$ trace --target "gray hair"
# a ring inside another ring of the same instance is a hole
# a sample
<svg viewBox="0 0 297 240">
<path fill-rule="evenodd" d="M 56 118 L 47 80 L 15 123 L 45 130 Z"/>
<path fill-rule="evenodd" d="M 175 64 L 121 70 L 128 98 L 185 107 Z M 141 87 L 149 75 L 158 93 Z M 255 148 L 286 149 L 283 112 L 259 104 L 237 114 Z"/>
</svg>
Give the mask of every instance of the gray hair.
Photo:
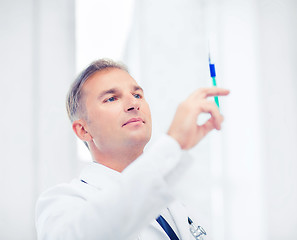
<svg viewBox="0 0 297 240">
<path fill-rule="evenodd" d="M 123 64 L 119 62 L 116 62 L 110 59 L 100 59 L 93 62 L 84 70 L 80 73 L 71 86 L 67 95 L 66 104 L 67 111 L 69 118 L 72 122 L 83 117 L 87 117 L 85 115 L 86 110 L 85 109 L 85 105 L 82 101 L 82 88 L 87 79 L 96 72 L 101 71 L 105 69 L 114 68 L 120 69 L 125 71 L 128 72 L 128 71 L 127 67 Z"/>
<path fill-rule="evenodd" d="M 127 67 L 123 64 L 119 62 L 116 62 L 110 59 L 100 59 L 91 63 L 86 69 L 82 71 L 71 85 L 67 95 L 66 102 L 66 107 L 68 116 L 72 123 L 76 120 L 83 118 L 87 119 L 85 105 L 82 101 L 82 89 L 84 84 L 88 79 L 92 75 L 96 72 L 101 71 L 106 69 L 115 68 L 123 70 L 128 72 Z M 84 143 L 89 150 L 88 143 L 84 141 Z"/>
</svg>

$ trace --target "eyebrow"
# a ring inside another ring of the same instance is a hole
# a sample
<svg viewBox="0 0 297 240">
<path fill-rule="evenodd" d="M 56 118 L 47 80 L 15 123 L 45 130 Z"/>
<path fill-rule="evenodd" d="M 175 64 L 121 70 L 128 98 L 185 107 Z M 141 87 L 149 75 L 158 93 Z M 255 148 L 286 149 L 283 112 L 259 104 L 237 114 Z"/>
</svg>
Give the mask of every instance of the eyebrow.
<svg viewBox="0 0 297 240">
<path fill-rule="evenodd" d="M 104 97 L 105 95 L 110 94 L 115 94 L 121 91 L 119 90 L 121 89 L 116 88 L 112 88 L 107 90 L 106 90 L 101 93 L 98 98 L 100 99 Z M 140 86 L 136 85 L 134 85 L 133 88 L 134 91 L 139 91 L 139 90 L 143 92 L 143 90 Z"/>
<path fill-rule="evenodd" d="M 140 86 L 136 85 L 134 87 L 134 91 L 138 91 L 139 90 L 143 92 L 144 92 L 142 88 Z"/>
</svg>

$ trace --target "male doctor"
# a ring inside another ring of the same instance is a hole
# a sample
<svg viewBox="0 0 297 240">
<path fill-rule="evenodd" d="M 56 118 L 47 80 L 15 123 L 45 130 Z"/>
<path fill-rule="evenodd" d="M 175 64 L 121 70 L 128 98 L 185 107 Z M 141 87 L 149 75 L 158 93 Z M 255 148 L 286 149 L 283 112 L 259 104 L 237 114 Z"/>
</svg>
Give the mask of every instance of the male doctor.
<svg viewBox="0 0 297 240">
<path fill-rule="evenodd" d="M 189 165 L 191 161 L 181 158 L 182 151 L 192 148 L 210 131 L 214 129 L 220 130 L 223 119 L 214 102 L 207 100 L 207 97 L 228 95 L 229 90 L 218 88 L 210 88 L 200 89 L 194 92 L 183 102 L 179 106 L 168 132 L 155 142 L 147 151 L 143 151 L 151 136 L 152 121 L 149 106 L 144 97 L 143 90 L 129 74 L 124 66 L 111 60 L 102 59 L 94 62 L 81 73 L 71 87 L 67 99 L 67 108 L 74 132 L 88 147 L 93 159 L 93 163 L 86 167 L 78 178 L 69 183 L 59 185 L 48 190 L 40 196 L 36 208 L 36 226 L 39 239 L 58 240 L 94 239 L 99 240 L 138 239 L 149 240 L 174 239 L 187 240 L 194 239 L 189 230 L 188 214 L 183 206 L 175 200 L 172 191 L 174 184 L 183 173 L 178 170 L 184 165 Z M 200 113 L 210 113 L 211 117 L 203 126 L 197 125 L 197 119 Z M 165 230 L 169 226 L 171 231 Z"/>
</svg>

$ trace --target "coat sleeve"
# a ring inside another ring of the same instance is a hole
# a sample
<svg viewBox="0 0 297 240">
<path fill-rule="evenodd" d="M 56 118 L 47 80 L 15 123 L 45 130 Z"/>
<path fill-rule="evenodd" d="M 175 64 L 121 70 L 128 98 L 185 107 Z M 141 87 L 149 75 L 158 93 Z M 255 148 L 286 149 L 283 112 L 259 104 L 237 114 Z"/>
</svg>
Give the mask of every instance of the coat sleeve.
<svg viewBox="0 0 297 240">
<path fill-rule="evenodd" d="M 48 239 L 53 240 L 59 239 L 63 240 L 94 239 L 135 239 L 140 230 L 146 226 L 157 216 L 161 209 L 168 205 L 173 199 L 168 180 L 172 176 L 178 177 L 176 173 L 177 169 L 180 164 L 182 152 L 177 142 L 167 135 L 163 135 L 146 153 L 143 154 L 123 171 L 120 183 L 111 185 L 108 189 L 98 190 L 93 187 L 76 180 L 69 184 L 63 184 L 49 190 L 42 194 L 37 202 L 36 209 L 36 227 L 39 240 L 44 240 Z"/>
</svg>

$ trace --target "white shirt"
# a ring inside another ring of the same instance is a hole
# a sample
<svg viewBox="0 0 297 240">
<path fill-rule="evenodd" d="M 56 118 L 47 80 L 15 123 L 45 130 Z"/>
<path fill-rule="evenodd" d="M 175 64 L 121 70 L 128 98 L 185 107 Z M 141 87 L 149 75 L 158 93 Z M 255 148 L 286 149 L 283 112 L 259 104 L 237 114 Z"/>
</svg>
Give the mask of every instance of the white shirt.
<svg viewBox="0 0 297 240">
<path fill-rule="evenodd" d="M 154 145 L 131 164 L 121 173 L 115 171 L 97 163 L 92 163 L 83 170 L 79 179 L 74 179 L 70 184 L 62 184 L 50 189 L 41 195 L 36 206 L 36 224 L 38 239 L 63 240 L 71 240 L 82 239 L 86 240 L 97 239 L 107 240 L 120 239 L 169 239 L 163 230 L 154 219 L 163 211 L 166 220 L 170 223 L 180 239 L 188 239 L 189 235 L 186 212 L 178 203 L 174 202 L 171 187 L 181 174 L 179 165 L 188 164 L 181 157 L 182 152 L 178 143 L 167 135 L 163 135 Z M 181 221 L 180 225 L 175 223 Z"/>
</svg>

